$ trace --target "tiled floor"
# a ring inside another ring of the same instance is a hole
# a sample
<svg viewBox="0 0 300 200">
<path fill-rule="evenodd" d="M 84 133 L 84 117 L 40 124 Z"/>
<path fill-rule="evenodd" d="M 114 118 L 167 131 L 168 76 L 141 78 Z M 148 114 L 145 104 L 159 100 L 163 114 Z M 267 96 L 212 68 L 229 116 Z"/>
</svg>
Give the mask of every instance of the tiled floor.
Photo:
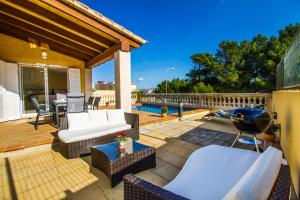
<svg viewBox="0 0 300 200">
<path fill-rule="evenodd" d="M 107 177 L 98 169 L 91 167 L 90 160 L 90 156 L 73 159 L 67 159 L 54 149 L 42 150 L 21 156 L 5 158 L 0 158 L 0 199 L 90 199 L 123 199 L 123 184 L 121 183 L 111 190 Z M 153 169 L 141 172 L 138 176 L 159 186 L 163 186 L 174 178 L 180 170 L 189 154 L 199 147 L 176 139 L 171 139 L 164 142 L 162 146 L 157 149 L 157 167 Z M 143 135 L 142 138 L 146 139 Z"/>
</svg>

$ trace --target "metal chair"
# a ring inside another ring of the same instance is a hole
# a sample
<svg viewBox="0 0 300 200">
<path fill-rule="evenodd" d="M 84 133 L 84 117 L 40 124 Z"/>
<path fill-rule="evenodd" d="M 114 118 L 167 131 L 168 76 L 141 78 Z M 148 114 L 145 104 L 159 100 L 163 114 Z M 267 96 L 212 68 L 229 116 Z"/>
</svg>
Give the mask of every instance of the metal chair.
<svg viewBox="0 0 300 200">
<path fill-rule="evenodd" d="M 101 99 L 100 97 L 95 97 L 93 104 L 92 108 L 93 107 L 92 109 L 96 108 L 95 107 L 95 105 L 98 111 L 98 107 Z"/>
<path fill-rule="evenodd" d="M 84 112 L 85 110 L 85 96 L 83 95 L 79 96 L 67 96 L 67 103 L 66 112 L 69 113 L 75 113 Z"/>
<path fill-rule="evenodd" d="M 46 108 L 45 104 L 39 104 L 35 96 L 31 96 L 31 100 L 35 109 L 37 114 L 34 126 L 36 131 L 37 129 L 38 131 L 38 127 L 39 117 L 41 116 L 52 115 L 54 118 L 53 112 L 50 111 L 52 110 L 46 110 Z"/>
<path fill-rule="evenodd" d="M 90 96 L 92 97 L 89 97 L 89 98 L 85 105 L 86 106 L 86 110 L 90 109 L 89 108 L 93 109 L 93 105 L 94 97 Z"/>
</svg>

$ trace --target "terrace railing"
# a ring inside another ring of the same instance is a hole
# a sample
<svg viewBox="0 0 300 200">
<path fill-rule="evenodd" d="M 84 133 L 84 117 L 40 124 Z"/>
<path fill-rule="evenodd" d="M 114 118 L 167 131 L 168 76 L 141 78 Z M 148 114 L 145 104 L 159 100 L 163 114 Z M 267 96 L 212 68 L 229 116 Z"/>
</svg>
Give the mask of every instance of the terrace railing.
<svg viewBox="0 0 300 200">
<path fill-rule="evenodd" d="M 116 101 L 115 94 L 104 95 L 100 94 L 102 95 L 93 95 L 95 98 L 96 96 L 101 98 L 100 101 L 99 106 L 105 106 L 107 104 L 111 105 L 115 105 L 116 103 Z M 133 104 L 137 101 L 137 97 L 134 95 L 132 95 L 131 98 L 131 103 Z"/>
<path fill-rule="evenodd" d="M 141 97 L 141 103 L 160 105 L 165 104 L 172 106 L 178 106 L 179 103 L 182 102 L 184 107 L 193 108 L 219 109 L 227 110 L 242 107 L 250 106 L 261 107 L 269 111 L 271 110 L 272 97 L 272 93 L 172 93 L 170 94 L 147 94 Z"/>
</svg>

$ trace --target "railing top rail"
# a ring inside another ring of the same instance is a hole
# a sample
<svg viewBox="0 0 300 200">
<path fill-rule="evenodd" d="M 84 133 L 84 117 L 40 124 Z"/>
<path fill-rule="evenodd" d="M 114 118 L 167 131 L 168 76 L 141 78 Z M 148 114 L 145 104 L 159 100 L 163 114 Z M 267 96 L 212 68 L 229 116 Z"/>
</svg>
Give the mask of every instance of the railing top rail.
<svg viewBox="0 0 300 200">
<path fill-rule="evenodd" d="M 272 97 L 272 93 L 167 93 L 169 94 L 161 93 L 153 93 L 149 94 L 145 94 L 144 96 L 174 96 L 178 95 L 183 96 L 252 96 L 256 97 L 260 96 L 269 97 L 267 96 Z"/>
</svg>

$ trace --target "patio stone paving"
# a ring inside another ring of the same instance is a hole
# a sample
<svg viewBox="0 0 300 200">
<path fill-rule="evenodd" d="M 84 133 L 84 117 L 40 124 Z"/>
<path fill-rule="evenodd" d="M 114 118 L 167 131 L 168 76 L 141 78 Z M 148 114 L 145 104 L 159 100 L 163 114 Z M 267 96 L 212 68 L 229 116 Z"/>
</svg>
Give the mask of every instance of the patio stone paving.
<svg viewBox="0 0 300 200">
<path fill-rule="evenodd" d="M 91 166 L 90 156 L 73 159 L 66 159 L 60 154 L 57 148 L 42 150 L 20 156 L 16 156 L 0 159 L 0 199 L 123 199 L 123 183 L 118 184 L 115 188 L 111 189 L 108 178 L 99 170 Z M 163 186 L 173 179 L 180 170 L 189 154 L 199 147 L 177 139 L 169 139 L 159 145 L 163 145 L 157 148 L 157 167 L 153 169 L 141 172 L 137 175 L 159 186 Z M 176 149 L 172 148 L 176 145 Z"/>
<path fill-rule="evenodd" d="M 6 153 L 0 153 L 0 199 L 113 199 L 123 199 L 123 183 L 118 184 L 115 188 L 110 188 L 109 180 L 101 171 L 91 166 L 91 157 L 89 156 L 73 159 L 67 159 L 62 156 L 59 151 L 59 146 L 49 146 L 44 145 L 45 149 L 41 149 L 28 153 L 21 151 L 17 153 L 10 152 Z M 176 176 L 184 164 L 189 155 L 195 150 L 203 146 L 211 144 L 219 144 L 228 146 L 236 135 L 236 131 L 229 121 L 207 120 L 200 119 L 200 117 L 195 116 L 183 121 L 176 120 L 167 121 L 146 125 L 140 127 L 141 133 L 139 141 L 144 144 L 153 146 L 157 148 L 157 165 L 155 168 L 138 173 L 137 176 L 160 186 L 164 186 Z"/>
</svg>

